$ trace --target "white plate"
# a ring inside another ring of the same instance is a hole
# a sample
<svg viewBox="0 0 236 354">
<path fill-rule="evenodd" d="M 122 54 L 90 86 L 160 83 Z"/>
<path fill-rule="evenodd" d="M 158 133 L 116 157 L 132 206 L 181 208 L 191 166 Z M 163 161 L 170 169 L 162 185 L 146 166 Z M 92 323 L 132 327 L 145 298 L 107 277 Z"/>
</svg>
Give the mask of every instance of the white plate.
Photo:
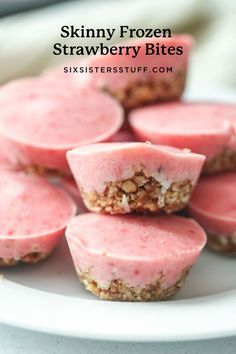
<svg viewBox="0 0 236 354">
<path fill-rule="evenodd" d="M 173 299 L 165 302 L 147 303 L 123 303 L 102 301 L 85 291 L 83 286 L 78 282 L 65 241 L 63 240 L 50 259 L 35 266 L 21 266 L 14 268 L 1 270 L 4 276 L 0 281 L 0 322 L 34 330 L 56 334 L 96 339 L 136 341 L 166 341 L 203 339 L 227 336 L 236 334 L 236 260 L 205 251 L 191 271 L 184 287 Z M 225 93 L 211 95 L 201 94 L 204 99 L 236 102 L 236 95 Z M 199 95 L 192 93 L 191 97 L 202 99 Z"/>
</svg>

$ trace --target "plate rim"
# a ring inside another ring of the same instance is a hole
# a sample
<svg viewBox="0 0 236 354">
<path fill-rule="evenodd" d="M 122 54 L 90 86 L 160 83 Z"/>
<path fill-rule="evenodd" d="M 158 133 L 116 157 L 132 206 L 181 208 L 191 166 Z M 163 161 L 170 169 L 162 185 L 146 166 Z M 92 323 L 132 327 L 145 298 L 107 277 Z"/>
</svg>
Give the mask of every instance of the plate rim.
<svg viewBox="0 0 236 354">
<path fill-rule="evenodd" d="M 203 296 L 191 299 L 184 299 L 161 302 L 133 303 L 117 302 L 89 299 L 81 299 L 74 297 L 70 297 L 70 302 L 73 307 L 73 315 L 78 315 L 79 320 L 75 329 L 74 325 L 75 321 L 70 325 L 68 320 L 60 322 L 58 316 L 55 315 L 55 308 L 63 308 L 66 303 L 67 296 L 59 294 L 55 294 L 18 284 L 3 278 L 0 285 L 0 322 L 4 324 L 44 333 L 79 338 L 98 340 L 130 342 L 163 342 L 186 341 L 200 340 L 227 337 L 236 335 L 236 313 L 230 325 L 226 326 L 226 322 L 222 321 L 218 322 L 212 314 L 214 313 L 216 306 L 221 308 L 221 318 L 229 319 L 232 314 L 232 307 L 236 307 L 236 289 L 224 291 L 216 294 Z M 179 328 L 177 332 L 171 332 L 168 322 L 163 322 L 161 326 L 146 330 L 146 325 L 137 326 L 136 318 L 131 317 L 125 318 L 126 326 L 124 327 L 120 326 L 116 327 L 114 332 L 110 333 L 110 326 L 109 319 L 112 312 L 119 316 L 117 323 L 123 322 L 123 314 L 120 307 L 125 307 L 137 312 L 137 307 L 144 310 L 145 307 L 146 316 L 150 316 L 149 319 L 155 321 L 157 313 L 161 322 L 165 316 L 167 306 L 172 308 L 173 315 L 179 315 L 181 312 L 182 320 L 187 321 L 189 318 L 189 307 L 186 314 L 182 313 L 182 305 L 186 307 L 190 305 L 191 319 L 191 324 L 194 317 L 199 319 L 197 326 L 198 330 L 192 330 L 190 326 Z M 41 321 L 33 321 L 23 314 L 26 309 L 13 300 L 15 299 L 16 290 L 28 304 L 31 304 L 28 309 L 29 314 L 36 310 L 35 304 L 43 297 L 47 308 L 54 309 L 46 319 L 42 316 L 42 311 L 39 307 L 35 314 Z M 87 322 L 87 317 L 98 314 L 105 314 L 101 327 L 96 326 L 84 328 L 83 323 Z M 211 308 L 205 308 L 204 312 L 205 318 L 200 313 L 197 304 L 210 300 Z M 11 299 L 14 304 L 9 317 L 9 309 L 7 305 Z M 127 328 L 134 328 L 132 333 L 127 332 Z M 192 311 L 191 304 L 196 306 L 195 312 Z M 90 305 L 85 310 L 84 302 Z M 217 328 L 211 329 L 217 323 Z M 227 304 L 222 306 L 222 301 Z M 204 325 L 201 324 L 204 319 Z M 104 312 L 104 305 L 106 308 Z"/>
</svg>

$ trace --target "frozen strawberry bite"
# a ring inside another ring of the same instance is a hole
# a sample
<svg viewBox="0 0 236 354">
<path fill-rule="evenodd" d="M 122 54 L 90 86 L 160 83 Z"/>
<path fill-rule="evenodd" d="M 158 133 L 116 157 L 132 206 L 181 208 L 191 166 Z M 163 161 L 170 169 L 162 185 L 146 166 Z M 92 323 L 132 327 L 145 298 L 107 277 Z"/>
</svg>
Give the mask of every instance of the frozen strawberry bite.
<svg viewBox="0 0 236 354">
<path fill-rule="evenodd" d="M 0 265 L 10 266 L 20 262 L 29 263 L 35 263 L 47 257 L 52 251 L 63 234 L 68 223 L 75 214 L 76 210 L 76 206 L 70 197 L 61 189 L 52 185 L 45 179 L 41 177 L 28 175 L 23 172 L 17 172 L 1 171 L 0 178 L 0 228 L 1 232 L 0 239 Z"/>
<path fill-rule="evenodd" d="M 67 154 L 68 161 L 72 172 L 81 192 L 85 204 L 89 210 L 114 214 L 136 212 L 158 212 L 160 211 L 171 212 L 179 210 L 185 206 L 198 179 L 205 158 L 201 155 L 193 154 L 187 151 L 164 146 L 156 146 L 149 143 L 137 143 L 111 143 L 95 144 L 86 146 L 69 151 Z"/>
<path fill-rule="evenodd" d="M 140 301 L 163 300 L 173 295 L 183 286 L 184 280 L 189 270 L 196 260 L 205 244 L 206 236 L 203 230 L 194 220 L 176 216 L 148 216 L 126 215 L 113 216 L 89 213 L 78 216 L 71 221 L 66 230 L 66 236 L 77 273 L 88 290 L 103 299 L 129 301 Z"/>
<path fill-rule="evenodd" d="M 221 171 L 236 169 L 236 105 L 209 103 L 176 103 L 167 103 L 160 105 L 156 105 L 138 109 L 130 113 L 129 120 L 131 126 L 137 138 L 142 141 L 149 141 L 156 144 L 163 144 L 181 148 L 189 148 L 191 151 L 205 155 L 207 157 L 203 172 L 210 174 Z"/>
<path fill-rule="evenodd" d="M 212 176 L 208 176 L 201 179 L 192 195 L 188 209 L 191 216 L 192 216 L 200 223 L 207 233 L 208 237 L 208 244 L 210 248 L 217 251 L 234 255 L 236 255 L 236 196 L 234 195 L 236 192 L 236 172 L 229 172 L 223 174 Z"/>
<path fill-rule="evenodd" d="M 119 129 L 123 122 L 123 111 L 120 105 L 111 97 L 105 93 L 92 91 L 81 91 L 75 90 L 70 86 L 61 85 L 52 80 L 36 79 L 30 79 L 19 80 L 6 85 L 0 89 L 0 139 L 2 140 L 3 152 L 12 163 L 21 166 L 26 169 L 33 170 L 40 173 L 45 170 L 68 173 L 69 170 L 66 159 L 66 153 L 68 150 L 81 145 L 103 141 L 109 141 L 112 137 Z"/>
<path fill-rule="evenodd" d="M 78 80 L 78 85 L 96 87 L 109 92 L 113 96 L 118 99 L 125 109 L 130 109 L 147 103 L 174 99 L 178 99 L 182 94 L 186 80 L 189 55 L 193 42 L 192 36 L 183 34 L 185 35 L 175 35 L 170 38 L 159 38 L 137 39 L 127 42 L 123 42 L 119 45 L 122 45 L 139 48 L 135 58 L 131 52 L 122 55 L 116 54 L 101 55 L 86 59 L 80 62 L 80 66 L 92 68 L 94 70 L 79 75 Z M 171 54 L 166 53 L 171 50 Z M 163 48 L 165 53 L 162 52 Z"/>
</svg>

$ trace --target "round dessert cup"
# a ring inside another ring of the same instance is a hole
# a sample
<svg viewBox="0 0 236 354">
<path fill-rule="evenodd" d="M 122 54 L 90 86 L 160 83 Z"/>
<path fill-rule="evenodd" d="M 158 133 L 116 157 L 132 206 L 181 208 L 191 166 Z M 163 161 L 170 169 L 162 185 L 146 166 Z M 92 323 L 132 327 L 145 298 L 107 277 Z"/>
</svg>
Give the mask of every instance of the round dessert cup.
<svg viewBox="0 0 236 354">
<path fill-rule="evenodd" d="M 223 171 L 232 170 L 236 170 L 236 105 L 229 104 L 203 103 L 189 103 L 174 102 L 137 109 L 130 113 L 129 118 L 129 122 L 137 139 L 141 141 L 149 141 L 155 144 L 162 144 L 182 148 L 188 148 L 192 151 L 206 156 L 206 161 L 202 172 L 208 174 L 212 174 Z"/>
<path fill-rule="evenodd" d="M 170 213 L 182 209 L 187 203 L 201 171 L 205 158 L 201 155 L 193 154 L 188 151 L 162 146 L 153 145 L 146 143 L 137 143 L 114 143 L 94 144 L 72 150 L 67 153 L 68 160 L 71 170 L 79 188 L 86 207 L 91 211 L 114 214 L 120 214 L 134 212 L 147 212 L 151 213 L 164 212 Z"/>
<path fill-rule="evenodd" d="M 14 265 L 18 263 L 35 263 L 49 256 L 63 234 L 68 223 L 76 212 L 76 205 L 67 193 L 60 188 L 52 185 L 45 179 L 41 177 L 27 175 L 23 172 L 17 172 L 1 171 L 0 179 L 1 183 L 0 196 L 0 203 L 1 217 L 0 224 L 1 228 L 0 243 L 0 266 L 7 266 Z"/>
<path fill-rule="evenodd" d="M 31 173 L 43 174 L 48 173 L 71 174 L 66 160 L 66 152 L 78 146 L 97 142 L 110 141 L 115 133 L 119 130 L 123 123 L 123 110 L 119 103 L 107 94 L 90 90 L 75 90 L 72 85 L 63 85 L 59 82 L 42 78 L 19 79 L 0 88 L 0 107 L 1 111 L 0 124 L 0 135 L 2 152 L 11 163 Z"/>
<path fill-rule="evenodd" d="M 165 300 L 172 296 L 183 286 L 185 278 L 193 264 L 194 264 L 206 242 L 206 236 L 203 230 L 194 220 L 177 216 L 147 216 L 127 215 L 111 216 L 91 213 L 87 213 L 74 218 L 68 226 L 66 232 L 66 236 L 77 273 L 87 290 L 106 300 L 131 301 L 144 301 Z"/>
<path fill-rule="evenodd" d="M 236 172 L 229 172 L 227 173 L 205 177 L 200 180 L 195 190 L 189 203 L 188 210 L 189 214 L 196 219 L 205 230 L 208 236 L 207 244 L 212 250 L 229 255 L 236 256 L 236 199 L 234 195 L 236 182 Z"/>
</svg>

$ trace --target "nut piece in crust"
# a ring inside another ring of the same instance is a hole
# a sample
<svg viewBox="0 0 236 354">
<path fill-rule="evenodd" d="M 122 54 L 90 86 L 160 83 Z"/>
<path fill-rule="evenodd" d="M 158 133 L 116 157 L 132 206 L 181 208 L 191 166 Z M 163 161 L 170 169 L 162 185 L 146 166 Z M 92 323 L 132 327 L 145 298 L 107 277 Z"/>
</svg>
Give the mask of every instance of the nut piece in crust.
<svg viewBox="0 0 236 354">
<path fill-rule="evenodd" d="M 37 175 L 45 177 L 51 177 L 58 176 L 60 177 L 71 176 L 71 174 L 69 170 L 68 171 L 64 170 L 50 169 L 39 166 L 33 165 L 29 165 L 27 166 L 21 166 L 21 170 L 24 170 L 27 174 L 32 175 Z"/>
<path fill-rule="evenodd" d="M 85 204 L 89 210 L 105 213 L 116 214 L 120 214 L 132 212 L 149 212 L 154 213 L 162 211 L 169 213 L 180 210 L 185 206 L 189 199 L 193 188 L 191 181 L 187 180 L 172 183 L 167 187 L 159 182 L 153 177 L 145 175 L 144 171 L 140 171 L 135 173 L 133 177 L 127 180 L 107 183 L 104 190 L 101 194 L 95 193 L 87 193 L 82 190 L 82 195 Z"/>
<path fill-rule="evenodd" d="M 236 171 L 236 151 L 235 151 L 228 149 L 224 149 L 221 153 L 217 155 L 213 158 L 209 160 L 206 160 L 206 161 L 203 168 L 203 173 L 209 175 L 221 172 L 228 171 Z"/>
<path fill-rule="evenodd" d="M 139 301 L 141 302 L 166 300 L 174 295 L 181 289 L 184 284 L 185 279 L 189 272 L 190 268 L 188 268 L 182 271 L 177 282 L 173 285 L 166 289 L 162 289 L 162 276 L 156 281 L 151 284 L 146 285 L 144 288 L 128 286 L 122 280 L 116 279 L 113 280 L 106 289 L 100 287 L 98 283 L 90 276 L 88 272 L 78 274 L 81 282 L 85 285 L 86 289 L 94 294 L 104 300 L 119 301 Z"/>
<path fill-rule="evenodd" d="M 156 80 L 131 84 L 124 89 L 120 89 L 116 91 L 106 90 L 108 92 L 121 103 L 122 106 L 127 110 L 145 105 L 156 102 L 162 102 L 172 100 L 176 100 L 180 98 L 184 90 L 186 78 L 186 71 L 182 70 L 178 70 L 169 80 Z"/>
<path fill-rule="evenodd" d="M 0 266 L 9 267 L 7 266 L 12 266 L 16 265 L 20 263 L 35 264 L 45 259 L 49 256 L 49 254 L 38 252 L 34 252 L 27 254 L 18 260 L 12 258 L 10 259 L 6 259 L 0 258 Z"/>
<path fill-rule="evenodd" d="M 214 251 L 227 255 L 236 257 L 236 235 L 232 236 L 225 236 L 221 235 L 211 234 L 208 233 L 207 242 L 207 246 Z"/>
</svg>

